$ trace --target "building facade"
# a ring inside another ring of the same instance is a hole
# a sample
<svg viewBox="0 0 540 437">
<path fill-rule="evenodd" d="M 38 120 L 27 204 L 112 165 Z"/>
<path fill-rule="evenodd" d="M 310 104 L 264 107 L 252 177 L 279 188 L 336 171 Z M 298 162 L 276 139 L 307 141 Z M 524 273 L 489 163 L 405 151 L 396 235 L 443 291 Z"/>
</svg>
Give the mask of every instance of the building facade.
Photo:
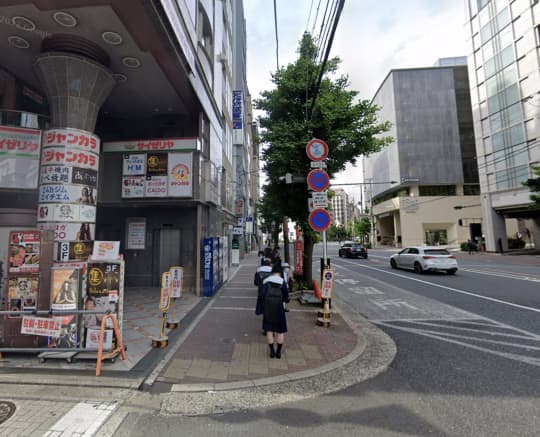
<svg viewBox="0 0 540 437">
<path fill-rule="evenodd" d="M 371 219 L 374 224 L 372 240 L 375 244 L 399 246 L 429 244 L 456 245 L 470 238 L 482 238 L 478 179 L 467 70 L 462 57 L 449 61 L 440 60 L 435 67 L 392 70 L 385 79 L 374 96 L 373 103 L 380 107 L 379 118 L 391 122 L 392 128 L 387 134 L 395 139 L 391 144 L 364 160 L 364 178 L 366 194 L 371 211 Z M 456 206 L 468 206 L 466 210 L 455 210 Z"/>
<path fill-rule="evenodd" d="M 159 285 L 162 272 L 175 265 L 184 266 L 184 289 L 201 294 L 203 278 L 203 242 L 212 237 L 220 247 L 220 279 L 226 279 L 232 243 L 238 223 L 237 199 L 248 199 L 249 183 L 244 177 L 249 163 L 247 140 L 242 139 L 239 151 L 233 144 L 235 109 L 233 102 L 235 89 L 245 90 L 245 33 L 236 34 L 236 23 L 243 23 L 242 1 L 189 0 L 178 2 L 167 0 L 152 2 L 125 0 L 93 1 L 3 1 L 0 10 L 0 128 L 3 140 L 19 141 L 39 135 L 38 150 L 27 156 L 10 154 L 1 156 L 0 197 L 0 259 L 6 263 L 7 236 L 10 229 L 33 228 L 54 229 L 57 241 L 92 240 L 119 240 L 126 264 L 126 285 Z M 65 210 L 66 204 L 79 215 L 62 218 L 50 211 Z M 77 204 L 83 192 L 94 201 L 84 207 Z M 248 105 L 245 99 L 242 104 L 244 124 Z M 232 49 L 236 45 L 244 48 L 238 63 L 235 58 L 242 52 Z M 234 82 L 235 69 L 244 68 Z M 63 200 L 53 195 L 59 192 L 65 193 Z"/>
<path fill-rule="evenodd" d="M 535 177 L 531 168 L 540 164 L 539 130 L 540 118 L 540 6 L 538 1 L 526 0 L 467 0 L 466 6 L 470 38 L 469 73 L 478 165 L 480 177 L 483 230 L 486 236 L 487 249 L 492 251 L 507 250 L 508 222 L 517 221 L 517 231 L 532 245 L 540 248 L 540 213 L 530 208 L 529 189 L 521 184 L 529 178 Z"/>
</svg>

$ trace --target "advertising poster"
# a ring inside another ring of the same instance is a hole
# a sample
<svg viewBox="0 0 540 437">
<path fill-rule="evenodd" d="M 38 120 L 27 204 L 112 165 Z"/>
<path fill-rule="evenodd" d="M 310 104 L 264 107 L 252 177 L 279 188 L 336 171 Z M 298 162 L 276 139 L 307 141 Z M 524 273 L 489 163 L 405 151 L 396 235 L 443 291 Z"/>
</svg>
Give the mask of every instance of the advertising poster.
<svg viewBox="0 0 540 437">
<path fill-rule="evenodd" d="M 94 241 L 93 247 L 92 260 L 113 260 L 119 258 L 120 241 Z"/>
<path fill-rule="evenodd" d="M 146 154 L 125 154 L 123 162 L 123 175 L 146 175 Z"/>
<path fill-rule="evenodd" d="M 40 231 L 11 231 L 9 238 L 9 262 L 8 273 L 31 273 L 39 271 L 40 239 Z"/>
<path fill-rule="evenodd" d="M 146 156 L 147 167 L 146 168 L 146 176 L 167 176 L 168 168 L 168 153 L 148 153 Z"/>
<path fill-rule="evenodd" d="M 43 147 L 46 148 L 54 146 L 61 146 L 67 148 L 83 151 L 89 151 L 95 153 L 99 153 L 100 147 L 100 142 L 99 137 L 89 132 L 71 128 L 54 128 L 56 129 L 51 129 L 44 132 L 43 143 Z"/>
<path fill-rule="evenodd" d="M 58 261 L 75 261 L 79 260 L 84 261 L 88 260 L 93 250 L 94 241 L 73 241 L 69 242 L 58 242 Z"/>
<path fill-rule="evenodd" d="M 29 275 L 27 276 L 10 277 L 7 282 L 8 290 L 8 310 L 11 311 L 37 310 L 38 286 L 38 275 Z M 20 317 L 20 315 L 13 315 L 12 317 Z"/>
<path fill-rule="evenodd" d="M 38 223 L 38 227 L 43 230 L 47 230 L 49 229 L 54 230 L 54 239 L 57 241 L 87 241 L 92 240 L 95 233 L 95 224 L 86 222 L 82 223 Z"/>
<path fill-rule="evenodd" d="M 117 302 L 118 298 L 120 279 L 120 263 L 108 262 L 88 262 L 87 287 L 87 295 L 95 297 L 107 297 L 112 294 L 113 299 Z"/>
<path fill-rule="evenodd" d="M 72 348 L 77 347 L 78 336 L 77 333 L 77 321 L 75 315 L 66 315 L 68 316 L 57 317 L 53 317 L 56 323 L 60 324 L 60 331 L 58 335 L 49 337 L 49 348 Z"/>
<path fill-rule="evenodd" d="M 170 153 L 168 159 L 168 195 L 174 197 L 192 197 L 193 193 L 192 186 L 192 154 Z"/>
<path fill-rule="evenodd" d="M 146 218 L 142 217 L 143 218 L 127 218 L 127 228 L 126 249 L 133 250 L 145 250 L 146 228 Z"/>
<path fill-rule="evenodd" d="M 79 269 L 66 267 L 53 267 L 51 270 L 51 310 L 77 310 L 77 304 L 80 294 Z"/>
<path fill-rule="evenodd" d="M 99 156 L 97 153 L 88 151 L 73 150 L 72 148 L 58 147 L 44 147 L 41 155 L 41 160 L 44 165 L 78 167 L 97 171 L 99 164 Z"/>
<path fill-rule="evenodd" d="M 214 270 L 213 259 L 213 238 L 205 238 L 203 242 L 203 293 L 205 297 L 209 297 L 213 295 L 214 285 L 214 275 L 213 268 Z"/>
<path fill-rule="evenodd" d="M 168 186 L 167 181 L 167 176 L 147 176 L 145 186 L 145 197 L 167 197 L 167 191 Z"/>
<path fill-rule="evenodd" d="M 122 181 L 122 198 L 140 198 L 145 196 L 145 186 L 146 176 L 123 176 Z"/>
<path fill-rule="evenodd" d="M 97 188 L 97 171 L 78 167 L 70 167 L 59 165 L 46 165 L 40 167 L 40 184 L 72 184 L 85 185 L 93 188 Z"/>
<path fill-rule="evenodd" d="M 54 202 L 63 203 L 73 203 L 87 205 L 96 205 L 96 188 L 88 186 L 84 186 L 69 184 L 49 184 L 47 185 L 41 185 L 39 189 L 39 197 L 38 199 L 40 203 Z"/>
<path fill-rule="evenodd" d="M 41 130 L 12 127 L 0 126 L 0 188 L 34 189 L 38 186 L 39 163 L 41 140 Z"/>
</svg>

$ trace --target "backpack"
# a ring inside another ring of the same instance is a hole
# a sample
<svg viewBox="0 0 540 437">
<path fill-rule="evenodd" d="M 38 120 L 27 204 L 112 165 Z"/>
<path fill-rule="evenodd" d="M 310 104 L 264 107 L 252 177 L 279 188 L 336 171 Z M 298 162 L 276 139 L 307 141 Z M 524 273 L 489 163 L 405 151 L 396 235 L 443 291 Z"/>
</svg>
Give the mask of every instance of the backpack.
<svg viewBox="0 0 540 437">
<path fill-rule="evenodd" d="M 282 286 L 274 283 L 268 283 L 268 287 L 266 293 L 264 297 L 264 320 L 269 323 L 274 324 L 279 324 L 280 320 L 281 311 L 283 311 L 283 296 L 281 287 Z"/>
</svg>

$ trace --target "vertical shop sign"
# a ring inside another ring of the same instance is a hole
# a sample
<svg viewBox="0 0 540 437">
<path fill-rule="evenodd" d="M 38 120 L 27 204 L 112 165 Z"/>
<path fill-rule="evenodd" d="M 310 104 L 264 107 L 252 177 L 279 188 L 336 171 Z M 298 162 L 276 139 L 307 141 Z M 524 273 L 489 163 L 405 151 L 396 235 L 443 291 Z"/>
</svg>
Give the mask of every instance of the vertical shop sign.
<svg viewBox="0 0 540 437">
<path fill-rule="evenodd" d="M 203 292 L 204 296 L 209 297 L 213 295 L 214 285 L 214 281 L 213 248 L 213 238 L 205 238 L 203 242 Z"/>
</svg>

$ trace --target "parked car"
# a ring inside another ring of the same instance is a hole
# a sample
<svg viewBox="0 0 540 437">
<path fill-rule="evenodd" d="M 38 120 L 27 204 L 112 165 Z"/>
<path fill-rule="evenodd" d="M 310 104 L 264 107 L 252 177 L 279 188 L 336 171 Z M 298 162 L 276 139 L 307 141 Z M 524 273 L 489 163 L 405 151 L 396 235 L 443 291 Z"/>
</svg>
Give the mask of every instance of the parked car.
<svg viewBox="0 0 540 437">
<path fill-rule="evenodd" d="M 390 264 L 392 268 L 396 268 L 411 269 L 418 273 L 422 273 L 426 271 L 445 271 L 447 274 L 454 275 L 458 269 L 458 265 L 455 256 L 443 248 L 426 246 L 424 247 L 407 247 L 390 257 Z"/>
<path fill-rule="evenodd" d="M 353 242 L 344 242 L 340 247 L 338 253 L 339 257 L 354 258 L 362 257 L 367 260 L 368 254 L 367 249 L 360 244 Z"/>
</svg>

